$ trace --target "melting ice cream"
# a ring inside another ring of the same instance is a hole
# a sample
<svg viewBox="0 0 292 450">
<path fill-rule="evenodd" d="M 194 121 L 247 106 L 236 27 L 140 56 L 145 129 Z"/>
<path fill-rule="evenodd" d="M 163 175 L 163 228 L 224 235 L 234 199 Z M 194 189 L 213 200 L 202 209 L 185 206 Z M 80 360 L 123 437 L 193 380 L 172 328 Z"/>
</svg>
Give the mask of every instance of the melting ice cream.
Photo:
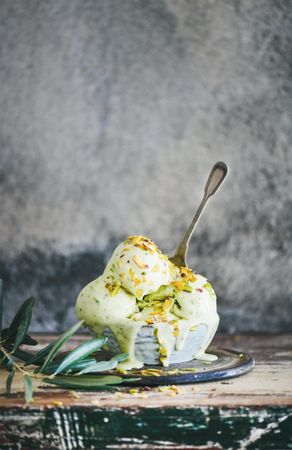
<svg viewBox="0 0 292 450">
<path fill-rule="evenodd" d="M 76 305 L 76 311 L 79 319 L 83 319 L 87 327 L 95 333 L 100 335 L 109 329 L 114 336 L 121 351 L 129 355 L 128 359 L 119 365 L 125 369 L 142 367 L 144 363 L 135 356 L 135 342 L 138 334 L 142 327 L 154 328 L 154 333 L 159 345 L 159 357 L 161 364 L 168 367 L 175 337 L 175 350 L 182 350 L 189 334 L 202 324 L 206 325 L 207 331 L 199 349 L 193 357 L 198 359 L 209 360 L 217 359 L 214 355 L 210 355 L 205 352 L 216 331 L 219 321 L 219 317 L 216 310 L 216 295 L 211 285 L 205 277 L 194 273 L 187 267 L 177 267 L 161 252 L 153 241 L 143 236 L 130 236 L 116 248 L 105 269 L 103 274 L 83 288 L 78 297 Z"/>
</svg>

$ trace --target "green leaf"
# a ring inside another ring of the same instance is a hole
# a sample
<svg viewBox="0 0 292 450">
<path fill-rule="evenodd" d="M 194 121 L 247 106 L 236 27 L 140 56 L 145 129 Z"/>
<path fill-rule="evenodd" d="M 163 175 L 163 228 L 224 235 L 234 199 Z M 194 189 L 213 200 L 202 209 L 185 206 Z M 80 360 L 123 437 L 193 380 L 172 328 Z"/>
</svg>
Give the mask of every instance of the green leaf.
<svg viewBox="0 0 292 450">
<path fill-rule="evenodd" d="M 3 286 L 3 281 L 4 280 L 0 279 L 0 341 L 1 339 L 2 324 L 3 312 L 3 295 L 4 291 Z"/>
<path fill-rule="evenodd" d="M 122 378 L 118 376 L 108 375 L 110 376 L 89 376 L 83 375 L 85 376 L 71 375 L 60 375 L 53 378 L 44 378 L 43 381 L 47 383 L 56 385 L 64 388 L 79 389 L 93 390 L 98 389 L 105 389 L 107 386 L 119 384 L 123 382 Z"/>
<path fill-rule="evenodd" d="M 68 354 L 62 361 L 59 366 L 53 374 L 56 375 L 67 369 L 71 367 L 71 365 L 80 360 L 86 357 L 92 353 L 100 349 L 105 343 L 107 339 L 106 337 L 102 338 L 95 338 L 85 342 L 80 345 L 75 349 L 68 353 Z"/>
<path fill-rule="evenodd" d="M 5 344 L 14 343 L 14 341 L 17 330 L 15 330 L 15 332 L 13 335 L 7 332 L 10 330 L 7 328 L 3 329 L 2 330 L 2 338 L 4 342 L 5 340 Z M 24 338 L 22 342 L 22 344 L 29 345 L 37 345 L 38 343 L 37 341 L 27 334 Z"/>
<path fill-rule="evenodd" d="M 124 377 L 123 380 L 123 382 L 127 383 L 132 382 L 136 382 L 141 380 L 141 378 L 130 378 Z"/>
<path fill-rule="evenodd" d="M 127 360 L 129 355 L 126 353 L 123 353 L 115 355 L 112 359 L 116 360 L 117 362 L 121 362 Z"/>
<path fill-rule="evenodd" d="M 81 326 L 83 324 L 83 320 L 81 320 L 70 328 L 63 334 L 58 338 L 52 347 L 46 359 L 41 368 L 41 371 L 44 370 L 47 365 L 51 362 L 62 347 L 72 336 Z"/>
<path fill-rule="evenodd" d="M 96 364 L 96 360 L 93 358 L 86 358 L 86 359 L 79 361 L 78 361 L 73 364 L 67 369 L 62 372 L 67 374 L 70 373 L 77 373 L 87 367 L 89 367 Z M 59 367 L 60 363 L 52 363 L 47 366 L 42 372 L 44 374 L 54 374 L 58 367 Z M 41 370 L 37 369 L 36 368 L 35 373 L 39 373 L 40 371 Z"/>
<path fill-rule="evenodd" d="M 93 373 L 103 371 L 111 370 L 117 367 L 118 361 L 112 359 L 108 361 L 95 362 L 97 363 L 90 365 L 79 372 L 78 371 L 78 375 L 80 375 L 88 373 Z"/>
<path fill-rule="evenodd" d="M 27 345 L 32 346 L 38 345 L 38 341 L 37 341 L 30 336 L 31 335 L 26 335 L 23 340 L 22 343 L 23 344 Z"/>
<path fill-rule="evenodd" d="M 4 366 L 6 369 L 10 370 L 12 368 L 13 364 L 13 360 L 10 355 L 7 357 L 0 349 L 0 366 Z M 8 351 L 7 351 L 8 353 L 10 352 Z M 4 346 L 3 348 L 5 348 Z"/>
<path fill-rule="evenodd" d="M 69 366 L 71 367 L 66 370 L 66 373 L 78 373 L 84 369 L 86 368 L 90 368 L 98 364 L 95 358 L 87 358 L 85 359 L 79 360 L 73 363 Z M 49 364 L 42 372 L 44 374 L 53 374 L 63 360 L 64 358 L 59 360 L 58 362 Z M 116 361 L 118 362 L 126 360 L 128 358 L 128 354 L 125 353 L 114 356 L 111 360 L 112 361 Z M 40 373 L 40 368 L 35 369 L 35 373 Z M 110 368 L 106 368 L 102 370 L 110 370 Z M 109 363 L 109 361 L 104 361 L 106 362 L 101 362 L 104 363 Z M 101 370 L 103 369 L 98 369 Z M 91 372 L 86 372 L 89 373 Z"/>
<path fill-rule="evenodd" d="M 6 341 L 7 331 L 8 333 L 8 328 L 3 328 L 1 331 L 1 335 L 2 339 Z"/>
<path fill-rule="evenodd" d="M 46 346 L 34 355 L 30 355 L 32 356 L 26 361 L 25 365 L 29 365 L 33 364 L 38 365 L 36 364 L 41 364 L 43 363 L 46 356 L 48 355 L 52 348 L 55 344 L 55 342 L 52 342 Z"/>
<path fill-rule="evenodd" d="M 88 366 L 83 369 L 79 372 L 78 371 L 78 375 L 80 375 L 88 373 L 95 373 L 95 372 L 111 370 L 116 368 L 119 361 L 120 362 L 125 360 L 129 357 L 127 353 L 123 353 L 115 356 L 114 357 L 107 361 L 95 362 L 95 364 L 88 365 Z"/>
<path fill-rule="evenodd" d="M 31 321 L 32 312 L 32 308 L 34 303 L 34 299 L 30 298 L 25 302 L 25 306 L 22 311 L 22 316 L 19 320 L 19 324 L 16 335 L 15 340 L 12 351 L 15 351 L 19 346 L 22 342 L 25 337 Z"/>
<path fill-rule="evenodd" d="M 25 362 L 29 361 L 32 357 L 33 356 L 32 353 L 24 351 L 18 348 L 18 349 L 15 350 L 13 354 L 14 356 Z"/>
<path fill-rule="evenodd" d="M 87 367 L 90 365 L 96 364 L 96 359 L 94 358 L 87 358 L 76 362 L 70 366 L 69 372 L 78 372 L 86 367 Z"/>
<path fill-rule="evenodd" d="M 10 371 L 12 369 L 13 365 L 13 360 L 10 356 L 9 359 L 7 356 L 5 359 L 4 365 L 6 369 Z"/>
<path fill-rule="evenodd" d="M 9 395 L 11 391 L 11 387 L 13 379 L 15 373 L 15 369 L 12 369 L 8 374 L 6 381 L 6 391 Z"/>
<path fill-rule="evenodd" d="M 24 377 L 25 399 L 26 403 L 28 403 L 32 402 L 33 398 L 33 386 L 32 379 L 30 376 L 26 375 Z"/>
<path fill-rule="evenodd" d="M 9 357 L 8 359 L 0 350 L 0 366 L 4 367 L 9 370 L 13 365 L 13 359 Z"/>
<path fill-rule="evenodd" d="M 19 327 L 22 321 L 26 310 L 30 304 L 32 308 L 33 300 L 33 299 L 34 298 L 30 297 L 21 305 L 8 328 L 6 335 L 6 339 L 8 339 L 12 337 L 17 335 Z"/>
<path fill-rule="evenodd" d="M 26 361 L 30 360 L 33 356 L 33 354 L 29 352 L 24 351 L 18 348 L 13 352 L 13 356 L 14 356 L 22 360 L 22 361 Z M 11 353 L 12 349 L 12 344 L 8 344 L 5 342 L 3 346 L 7 351 L 9 353 Z M 0 353 L 1 355 L 1 351 Z"/>
</svg>

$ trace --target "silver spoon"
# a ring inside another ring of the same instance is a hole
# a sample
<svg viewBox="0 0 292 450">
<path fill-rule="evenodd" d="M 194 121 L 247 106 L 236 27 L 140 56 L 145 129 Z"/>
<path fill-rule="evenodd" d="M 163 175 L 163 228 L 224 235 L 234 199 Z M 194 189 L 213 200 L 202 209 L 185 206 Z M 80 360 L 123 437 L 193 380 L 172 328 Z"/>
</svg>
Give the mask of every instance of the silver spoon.
<svg viewBox="0 0 292 450">
<path fill-rule="evenodd" d="M 223 162 L 217 162 L 214 166 L 211 171 L 205 187 L 204 194 L 203 198 L 185 235 L 181 241 L 173 257 L 169 258 L 176 266 L 181 267 L 187 267 L 186 256 L 187 256 L 188 246 L 190 240 L 201 215 L 210 197 L 215 194 L 223 182 L 228 172 L 228 166 Z"/>
</svg>

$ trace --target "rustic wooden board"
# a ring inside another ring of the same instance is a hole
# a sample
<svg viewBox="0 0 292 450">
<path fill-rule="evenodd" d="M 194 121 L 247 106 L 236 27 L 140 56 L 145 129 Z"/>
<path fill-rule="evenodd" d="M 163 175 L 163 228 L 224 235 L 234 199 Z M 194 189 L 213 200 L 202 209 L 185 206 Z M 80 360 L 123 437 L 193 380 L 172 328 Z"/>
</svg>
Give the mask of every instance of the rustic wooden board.
<svg viewBox="0 0 292 450">
<path fill-rule="evenodd" d="M 275 336 L 217 336 L 214 343 L 218 347 L 247 351 L 255 358 L 256 364 L 251 372 L 240 377 L 224 381 L 180 386 L 177 394 L 168 390 L 161 392 L 159 387 L 151 388 L 145 392 L 140 390 L 132 396 L 127 387 L 121 388 L 116 392 L 101 391 L 97 392 L 74 392 L 38 386 L 33 404 L 29 406 L 24 405 L 22 392 L 23 388 L 20 377 L 16 377 L 14 385 L 14 394 L 9 397 L 0 394 L 0 448 L 15 450 L 40 448 L 55 449 L 112 449 L 117 448 L 140 449 L 194 449 L 201 448 L 226 449 L 283 449 L 292 448 L 292 335 Z M 51 337 L 42 336 L 42 343 L 47 342 Z M 3 373 L 0 386 L 3 387 L 4 379 Z M 76 345 L 76 340 L 70 344 Z"/>
</svg>

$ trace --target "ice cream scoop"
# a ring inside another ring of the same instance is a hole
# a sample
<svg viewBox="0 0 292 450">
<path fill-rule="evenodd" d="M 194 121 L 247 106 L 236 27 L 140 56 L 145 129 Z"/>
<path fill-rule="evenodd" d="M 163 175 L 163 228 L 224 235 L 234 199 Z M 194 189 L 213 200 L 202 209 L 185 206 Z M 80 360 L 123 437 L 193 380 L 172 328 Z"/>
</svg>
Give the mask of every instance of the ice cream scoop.
<svg viewBox="0 0 292 450">
<path fill-rule="evenodd" d="M 88 327 L 94 329 L 98 323 L 103 323 L 119 321 L 128 317 L 138 311 L 138 309 L 135 296 L 121 288 L 109 287 L 104 276 L 101 276 L 90 283 L 83 288 L 78 297 L 77 310 L 77 315 L 83 318 Z"/>
<path fill-rule="evenodd" d="M 115 249 L 111 258 L 105 270 L 105 274 L 109 282 L 118 283 L 126 290 L 133 294 L 139 301 L 144 296 L 155 291 L 162 285 L 167 285 L 171 280 L 171 274 L 172 268 L 167 256 L 162 254 L 154 242 L 143 236 L 130 236 Z"/>
</svg>

